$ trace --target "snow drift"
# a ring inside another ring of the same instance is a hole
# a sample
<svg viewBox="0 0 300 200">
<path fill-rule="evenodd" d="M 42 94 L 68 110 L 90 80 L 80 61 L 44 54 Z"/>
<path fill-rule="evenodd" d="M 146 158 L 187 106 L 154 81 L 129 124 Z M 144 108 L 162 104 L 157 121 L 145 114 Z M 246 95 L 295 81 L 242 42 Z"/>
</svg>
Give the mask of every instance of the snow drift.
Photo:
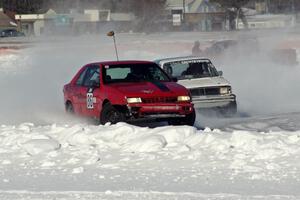
<svg viewBox="0 0 300 200">
<path fill-rule="evenodd" d="M 206 128 L 201 130 L 188 126 L 168 126 L 153 128 L 133 126 L 125 123 L 111 124 L 96 126 L 84 124 L 69 124 L 35 125 L 31 123 L 25 123 L 18 125 L 0 125 L 0 197 L 7 200 L 14 199 L 72 199 L 76 198 L 85 199 L 101 198 L 106 199 L 172 199 L 177 198 L 190 199 L 298 199 L 300 194 L 298 189 L 300 184 L 299 175 L 300 132 L 284 130 L 284 123 L 288 128 L 299 115 L 293 115 L 292 119 L 279 121 L 283 118 L 277 118 L 230 125 L 227 131 L 223 130 Z"/>
<path fill-rule="evenodd" d="M 152 153 L 156 156 L 168 157 L 170 159 L 178 159 L 197 160 L 204 163 L 217 162 L 222 163 L 224 168 L 232 170 L 237 170 L 236 173 L 253 173 L 250 179 L 273 178 L 265 175 L 265 173 L 279 172 L 291 167 L 296 163 L 285 162 L 291 158 L 295 159 L 299 157 L 300 147 L 300 131 L 290 132 L 283 131 L 279 132 L 257 132 L 253 133 L 244 130 L 229 132 L 224 132 L 217 129 L 213 130 L 207 128 L 204 130 L 198 130 L 194 127 L 182 126 L 177 127 L 173 126 L 159 127 L 154 129 L 142 127 L 138 127 L 124 123 L 119 123 L 115 125 L 96 126 L 76 125 L 55 125 L 39 127 L 29 123 L 25 123 L 18 126 L 2 126 L 0 129 L 0 146 L 1 154 L 8 154 L 15 155 L 13 159 L 6 159 L 4 163 L 11 163 L 15 162 L 15 158 L 24 155 L 33 156 L 32 160 L 37 161 L 34 157 L 40 154 L 44 154 L 47 161 L 55 163 L 54 166 L 64 165 L 74 163 L 95 164 L 103 159 L 100 153 L 110 151 L 117 151 L 121 154 L 128 154 Z M 64 156 L 60 163 L 56 163 L 56 159 L 60 154 Z"/>
</svg>

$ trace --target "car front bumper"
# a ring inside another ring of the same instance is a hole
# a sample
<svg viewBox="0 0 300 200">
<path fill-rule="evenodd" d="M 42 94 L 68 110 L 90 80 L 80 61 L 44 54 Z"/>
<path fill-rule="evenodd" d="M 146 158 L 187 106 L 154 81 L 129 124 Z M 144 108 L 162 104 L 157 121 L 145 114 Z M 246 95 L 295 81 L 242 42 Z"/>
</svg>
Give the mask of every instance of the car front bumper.
<svg viewBox="0 0 300 200">
<path fill-rule="evenodd" d="M 192 99 L 193 104 L 196 109 L 207 108 L 219 108 L 226 107 L 230 105 L 235 102 L 236 102 L 236 96 L 233 94 L 229 95 L 220 95 L 202 96 L 193 96 Z"/>
<path fill-rule="evenodd" d="M 180 117 L 184 117 L 189 114 L 193 112 L 194 108 L 192 103 L 175 103 L 177 104 L 171 103 L 160 103 L 150 104 L 138 103 L 136 104 L 128 104 L 127 107 L 128 108 L 130 117 L 138 119 L 139 118 L 165 118 Z"/>
</svg>

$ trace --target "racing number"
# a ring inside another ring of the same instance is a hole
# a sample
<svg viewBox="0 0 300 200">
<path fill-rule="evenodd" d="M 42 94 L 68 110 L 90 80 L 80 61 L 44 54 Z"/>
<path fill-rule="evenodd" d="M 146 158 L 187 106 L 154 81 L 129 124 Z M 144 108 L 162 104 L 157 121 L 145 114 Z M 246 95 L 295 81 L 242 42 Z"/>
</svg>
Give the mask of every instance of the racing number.
<svg viewBox="0 0 300 200">
<path fill-rule="evenodd" d="M 86 100 L 87 105 L 87 109 L 94 109 L 94 103 L 96 103 L 96 99 L 97 98 L 93 97 L 93 88 L 89 88 L 87 94 L 87 102 Z"/>
</svg>

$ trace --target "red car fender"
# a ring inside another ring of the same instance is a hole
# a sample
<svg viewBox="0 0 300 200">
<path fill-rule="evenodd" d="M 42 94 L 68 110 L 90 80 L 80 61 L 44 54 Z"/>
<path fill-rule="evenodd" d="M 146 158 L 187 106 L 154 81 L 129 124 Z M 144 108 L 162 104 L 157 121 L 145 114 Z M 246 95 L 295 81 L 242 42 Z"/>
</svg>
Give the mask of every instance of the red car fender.
<svg viewBox="0 0 300 200">
<path fill-rule="evenodd" d="M 126 98 L 123 93 L 120 92 L 112 87 L 106 86 L 105 88 L 105 92 L 103 93 L 107 94 L 106 97 L 106 99 L 110 99 L 109 100 L 112 105 L 126 105 L 126 103 L 127 105 Z"/>
</svg>

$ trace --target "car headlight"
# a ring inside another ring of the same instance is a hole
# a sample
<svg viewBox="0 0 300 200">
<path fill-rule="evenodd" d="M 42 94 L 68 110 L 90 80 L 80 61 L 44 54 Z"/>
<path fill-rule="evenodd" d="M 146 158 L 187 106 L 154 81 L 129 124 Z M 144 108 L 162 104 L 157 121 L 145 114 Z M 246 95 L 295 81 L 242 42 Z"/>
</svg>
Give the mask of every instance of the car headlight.
<svg viewBox="0 0 300 200">
<path fill-rule="evenodd" d="M 230 94 L 231 92 L 231 88 L 229 87 L 221 87 L 220 90 L 220 94 L 222 95 L 226 94 Z"/>
<path fill-rule="evenodd" d="M 127 103 L 142 103 L 142 102 L 141 98 L 127 98 Z"/>
<path fill-rule="evenodd" d="M 177 99 L 177 101 L 190 101 L 191 97 L 190 99 L 190 96 L 178 96 Z"/>
</svg>

